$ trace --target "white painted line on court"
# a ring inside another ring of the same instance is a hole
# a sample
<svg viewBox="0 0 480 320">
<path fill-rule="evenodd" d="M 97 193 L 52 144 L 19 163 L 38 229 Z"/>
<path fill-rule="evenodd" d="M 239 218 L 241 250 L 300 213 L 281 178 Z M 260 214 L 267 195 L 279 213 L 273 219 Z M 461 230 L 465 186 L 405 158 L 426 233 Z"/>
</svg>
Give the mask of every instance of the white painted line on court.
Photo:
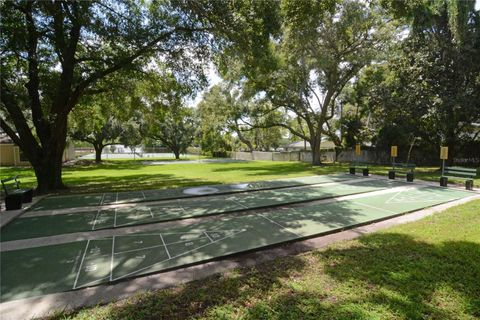
<svg viewBox="0 0 480 320">
<path fill-rule="evenodd" d="M 98 209 L 94 219 L 95 219 L 91 230 L 95 230 L 95 226 L 97 221 L 98 215 L 100 214 L 101 210 L 102 209 Z"/>
<path fill-rule="evenodd" d="M 158 245 L 156 245 L 147 247 L 143 247 L 138 249 L 135 249 L 127 250 L 113 253 L 116 255 L 127 253 L 139 251 L 155 248 L 165 246 L 162 244 Z"/>
<path fill-rule="evenodd" d="M 206 236 L 206 238 L 207 236 L 209 240 L 213 243 L 215 241 L 206 233 L 208 232 L 204 232 L 204 233 Z"/>
<path fill-rule="evenodd" d="M 399 212 L 395 212 L 387 209 L 381 208 L 375 206 L 369 205 L 359 202 L 354 202 L 355 204 L 359 204 L 363 206 L 378 210 L 385 211 L 383 212 L 388 212 L 394 214 L 399 214 Z"/>
<path fill-rule="evenodd" d="M 117 225 L 116 226 L 117 217 L 117 208 L 115 208 L 114 211 L 114 229 Z"/>
<path fill-rule="evenodd" d="M 250 208 L 237 201 L 232 199 L 228 199 L 228 200 L 233 202 L 236 203 L 236 204 L 241 206 L 246 209 L 250 209 Z"/>
<path fill-rule="evenodd" d="M 151 207 L 148 207 L 151 217 L 154 218 L 154 217 Z"/>
<path fill-rule="evenodd" d="M 164 247 L 169 259 L 171 258 L 170 252 L 169 251 L 167 247 L 163 238 L 162 234 L 160 234 L 160 237 Z"/>
<path fill-rule="evenodd" d="M 100 203 L 100 205 L 103 205 L 104 200 L 105 196 L 106 193 L 103 193 Z"/>
<path fill-rule="evenodd" d="M 232 237 L 239 233 L 235 233 L 235 234 L 230 235 L 219 239 L 212 243 L 209 243 L 184 252 L 170 258 L 160 261 L 148 266 L 144 267 L 132 272 L 126 274 L 117 278 L 113 279 L 114 281 L 127 277 L 131 275 L 142 271 L 150 268 L 156 265 L 170 260 L 178 257 L 183 256 L 189 253 L 200 249 L 207 246 L 212 245 L 212 244 L 226 239 Z M 247 230 L 244 230 L 240 232 L 243 232 Z"/>
<path fill-rule="evenodd" d="M 183 235 L 187 235 L 191 234 L 195 235 L 202 234 L 202 232 L 162 232 L 163 235 L 179 235 L 179 234 Z M 146 235 L 157 236 L 160 234 L 158 233 L 145 233 L 137 234 L 139 233 L 134 233 L 132 234 L 127 234 L 121 235 L 122 237 L 131 236 L 142 236 Z M 213 229 L 215 230 L 211 230 L 211 232 L 217 231 L 220 232 L 242 232 L 246 230 L 242 229 L 233 229 L 227 230 Z"/>
<path fill-rule="evenodd" d="M 117 191 L 116 196 L 115 204 L 118 204 L 118 194 L 119 194 Z"/>
<path fill-rule="evenodd" d="M 109 280 L 112 281 L 113 276 L 114 256 L 115 240 L 115 236 L 113 236 L 112 239 L 112 247 L 111 256 L 110 273 Z"/>
<path fill-rule="evenodd" d="M 146 200 L 146 196 L 144 192 L 142 190 L 141 192 L 144 200 Z"/>
<path fill-rule="evenodd" d="M 268 218 L 262 214 L 259 214 L 259 216 L 260 216 L 274 224 L 281 227 L 282 228 L 293 234 L 298 237 L 303 237 L 303 236 L 298 234 L 286 227 L 276 222 L 275 221 Z"/>
<path fill-rule="evenodd" d="M 109 276 L 105 276 L 107 277 L 103 277 L 86 283 L 81 284 L 79 287 L 79 288 L 88 286 L 99 282 L 105 279 L 109 279 Z"/>
<path fill-rule="evenodd" d="M 386 205 L 388 203 L 404 191 L 406 190 L 400 190 L 400 191 L 396 193 L 391 197 L 385 201 Z M 410 189 L 405 189 L 408 190 L 412 190 Z"/>
<path fill-rule="evenodd" d="M 73 285 L 73 289 L 76 289 L 76 287 L 79 277 L 80 273 L 82 269 L 83 262 L 85 258 L 88 248 L 90 240 L 87 240 L 87 243 L 85 248 L 84 253 L 82 257 L 78 271 Z"/>
<path fill-rule="evenodd" d="M 141 251 L 146 249 L 150 249 L 164 246 L 165 245 L 166 246 L 174 244 L 184 243 L 198 240 L 202 239 L 206 239 L 208 237 L 202 236 L 204 237 L 199 237 L 195 239 L 186 240 L 168 243 L 162 242 L 165 244 L 156 245 L 147 247 L 143 247 L 138 249 L 134 249 L 122 251 L 114 253 L 115 255 L 121 254 L 139 251 Z M 161 234 L 158 234 L 161 238 L 163 242 L 163 236 L 162 238 Z"/>
</svg>

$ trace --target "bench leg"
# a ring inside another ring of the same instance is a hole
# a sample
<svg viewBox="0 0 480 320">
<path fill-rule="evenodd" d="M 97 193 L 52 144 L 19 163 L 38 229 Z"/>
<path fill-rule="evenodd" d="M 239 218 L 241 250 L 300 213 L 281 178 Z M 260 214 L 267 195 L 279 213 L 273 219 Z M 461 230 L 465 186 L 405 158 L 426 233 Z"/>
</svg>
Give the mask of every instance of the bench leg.
<svg viewBox="0 0 480 320">
<path fill-rule="evenodd" d="M 407 182 L 413 182 L 414 180 L 414 173 L 410 172 L 409 171 L 406 175 L 406 178 Z"/>
<path fill-rule="evenodd" d="M 466 189 L 469 190 L 473 190 L 473 180 L 466 180 L 465 185 Z"/>
<path fill-rule="evenodd" d="M 445 187 L 449 186 L 448 185 L 448 178 L 446 177 L 441 177 L 440 180 L 440 186 Z"/>
<path fill-rule="evenodd" d="M 363 175 L 364 176 L 369 176 L 369 170 L 367 167 L 366 169 L 362 169 Z"/>
<path fill-rule="evenodd" d="M 22 198 L 23 198 L 21 194 L 17 194 L 19 195 L 12 195 L 6 196 L 5 200 L 5 204 L 6 210 L 16 210 L 21 209 L 22 205 Z"/>
<path fill-rule="evenodd" d="M 353 175 L 355 175 L 355 167 L 350 167 L 349 169 L 349 173 Z"/>
<path fill-rule="evenodd" d="M 391 179 L 395 179 L 395 171 L 393 170 L 389 170 L 388 174 L 388 178 Z"/>
</svg>

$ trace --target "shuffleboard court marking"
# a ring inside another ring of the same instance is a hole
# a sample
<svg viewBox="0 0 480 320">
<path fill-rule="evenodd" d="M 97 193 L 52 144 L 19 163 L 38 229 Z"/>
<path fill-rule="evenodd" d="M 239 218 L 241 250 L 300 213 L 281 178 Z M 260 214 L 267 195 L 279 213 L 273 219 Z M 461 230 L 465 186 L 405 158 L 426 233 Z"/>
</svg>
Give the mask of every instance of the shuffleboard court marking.
<svg viewBox="0 0 480 320">
<path fill-rule="evenodd" d="M 111 258 L 110 271 L 109 280 L 112 281 L 113 274 L 114 258 L 115 239 L 115 234 L 112 238 L 112 245 Z"/>
<path fill-rule="evenodd" d="M 113 225 L 115 229 L 117 226 L 117 222 L 116 224 L 117 218 L 117 208 L 115 208 L 114 211 L 114 225 Z M 117 195 L 118 197 L 118 192 Z"/>
<path fill-rule="evenodd" d="M 154 218 L 154 217 L 151 207 L 148 207 L 151 217 Z"/>
<path fill-rule="evenodd" d="M 113 253 L 115 254 L 115 255 L 127 253 L 149 249 L 160 247 L 164 246 L 161 243 L 160 245 L 156 245 L 147 247 L 142 247 L 142 248 L 127 250 Z M 166 246 L 170 245 L 184 243 L 193 241 L 190 238 L 189 240 L 185 240 L 167 243 L 164 245 Z M 206 239 L 208 237 L 203 236 L 195 239 L 194 240 Z M 161 234 L 155 234 L 153 235 L 157 235 L 161 236 Z M 161 237 L 161 238 L 163 242 L 163 237 Z M 202 234 L 200 233 L 194 233 L 197 234 Z"/>
<path fill-rule="evenodd" d="M 448 202 L 455 200 L 457 198 L 453 198 L 445 199 L 441 195 L 435 194 L 429 194 L 421 193 L 422 189 L 413 188 L 409 190 L 416 190 L 418 192 L 415 194 L 407 194 L 403 193 L 403 196 L 398 196 L 402 193 L 401 191 L 396 194 L 392 197 L 385 201 L 385 204 L 396 203 L 406 203 L 429 202 L 436 202 L 441 199 Z"/>
<path fill-rule="evenodd" d="M 355 204 L 358 204 L 363 206 L 368 207 L 372 209 L 381 210 L 385 212 L 392 213 L 390 214 L 395 214 L 395 215 L 399 213 L 397 212 L 396 212 L 383 208 L 370 205 L 365 204 L 360 202 L 355 202 Z"/>
<path fill-rule="evenodd" d="M 185 208 L 181 205 L 182 200 L 187 200 L 185 199 L 176 199 L 176 201 L 175 201 L 178 207 L 186 214 L 187 214 L 187 212 Z"/>
<path fill-rule="evenodd" d="M 231 201 L 238 205 L 239 205 L 244 208 L 247 209 L 248 209 L 250 208 L 237 201 L 233 199 L 228 199 Z"/>
<path fill-rule="evenodd" d="M 401 190 L 397 192 L 391 197 L 384 202 L 386 203 L 390 203 L 391 199 L 392 200 L 404 191 L 407 190 L 412 190 L 410 189 L 403 189 L 405 190 Z"/>
<path fill-rule="evenodd" d="M 260 217 L 262 217 L 272 223 L 282 228 L 291 233 L 300 238 L 304 236 L 302 236 L 296 233 L 288 228 L 273 220 L 269 218 L 262 214 L 259 214 Z"/>
<path fill-rule="evenodd" d="M 126 251 L 115 252 L 114 255 L 118 255 L 121 254 L 134 252 L 138 251 L 142 251 L 143 250 L 156 248 L 164 246 L 163 244 L 159 244 L 161 245 L 156 245 L 147 247 L 143 247 L 138 249 L 124 250 Z"/>
<path fill-rule="evenodd" d="M 171 242 L 166 243 L 161 233 L 149 234 L 145 234 L 141 233 L 143 234 L 138 234 L 124 235 L 118 236 L 116 237 L 133 236 L 160 236 L 160 237 L 162 241 L 166 246 L 174 244 L 177 244 L 184 243 L 192 241 L 191 239 L 184 240 Z M 207 236 L 200 236 L 194 240 L 206 239 L 204 238 L 211 238 L 205 233 L 207 232 L 192 232 L 190 233 L 163 233 L 163 235 L 201 235 L 203 234 Z M 124 251 L 116 252 L 113 254 L 119 254 L 137 251 L 159 247 L 160 247 L 164 244 L 160 245 L 157 245 L 135 249 L 128 250 Z M 237 233 L 243 231 L 241 230 L 221 230 L 215 229 L 209 232 L 235 232 Z"/>
<path fill-rule="evenodd" d="M 162 232 L 163 235 L 176 235 L 180 234 L 182 235 L 186 235 L 190 234 L 195 235 L 201 234 L 201 232 L 175 232 L 171 233 L 167 232 Z M 158 233 L 133 233 L 131 234 L 124 234 L 120 235 L 123 237 L 130 236 L 141 236 L 146 235 L 153 236 L 157 236 L 160 234 Z M 216 231 L 240 231 L 238 230 L 213 230 Z"/>
<path fill-rule="evenodd" d="M 98 208 L 97 213 L 94 218 L 94 219 L 93 223 L 94 222 L 91 230 L 95 230 L 95 226 L 97 221 L 97 219 L 101 211 L 101 209 L 99 209 Z"/>
<path fill-rule="evenodd" d="M 117 191 L 116 196 L 115 204 L 118 204 L 118 198 L 119 194 Z"/>
<path fill-rule="evenodd" d="M 167 262 L 168 261 L 185 255 L 198 250 L 205 247 L 209 246 L 213 244 L 234 236 L 242 232 L 246 232 L 246 229 L 243 229 L 243 230 L 216 240 L 213 242 L 202 245 L 191 250 L 189 250 L 171 257 L 170 258 L 159 261 L 153 264 L 139 269 L 121 276 L 113 279 L 112 281 L 116 281 L 129 276 L 150 268 L 161 263 Z"/>
<path fill-rule="evenodd" d="M 73 289 L 76 289 L 76 287 L 80 274 L 80 273 L 82 269 L 83 264 L 88 248 L 90 241 L 91 240 L 87 240 L 87 243 L 82 257 L 78 271 L 73 285 Z"/>
<path fill-rule="evenodd" d="M 141 191 L 144 201 L 146 199 L 146 195 L 145 195 L 144 191 Z"/>
<path fill-rule="evenodd" d="M 109 276 L 105 276 L 107 277 L 104 277 L 94 280 L 91 281 L 80 285 L 79 288 L 88 286 L 96 283 L 105 279 L 109 279 Z"/>
<path fill-rule="evenodd" d="M 100 203 L 100 205 L 103 205 L 105 196 L 106 193 L 103 193 L 102 196 Z"/>
<path fill-rule="evenodd" d="M 159 234 L 160 238 L 162 242 L 168 257 L 170 260 L 171 256 L 170 253 L 164 240 L 162 234 Z"/>
<path fill-rule="evenodd" d="M 203 232 L 209 240 L 213 243 L 215 241 L 206 233 L 208 232 Z"/>
</svg>

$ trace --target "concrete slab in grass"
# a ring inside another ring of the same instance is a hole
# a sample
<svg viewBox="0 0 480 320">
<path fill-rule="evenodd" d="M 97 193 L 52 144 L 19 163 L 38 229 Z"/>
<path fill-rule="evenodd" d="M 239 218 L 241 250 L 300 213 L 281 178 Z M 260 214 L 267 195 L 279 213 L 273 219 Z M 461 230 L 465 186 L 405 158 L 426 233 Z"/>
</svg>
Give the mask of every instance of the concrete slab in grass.
<svg viewBox="0 0 480 320">
<path fill-rule="evenodd" d="M 202 198 L 175 200 L 170 200 L 155 204 L 139 204 L 133 207 L 106 209 L 102 210 L 63 214 L 31 216 L 25 217 L 12 222 L 2 229 L 1 241 L 7 241 L 86 231 L 120 227 L 211 215 L 272 206 L 277 206 L 326 198 L 379 190 L 385 188 L 402 186 L 406 183 L 384 180 L 361 179 L 353 181 L 349 180 L 308 187 L 265 190 L 229 195 L 219 195 Z"/>
<path fill-rule="evenodd" d="M 96 194 L 85 194 L 62 196 L 53 196 L 42 199 L 39 203 L 32 206 L 31 210 L 35 211 L 63 209 L 69 208 L 127 203 L 133 203 L 140 202 L 193 197 L 198 195 L 186 192 L 189 188 L 180 188 L 176 189 L 169 189 L 123 192 L 115 192 Z M 332 175 L 313 176 L 271 180 L 262 181 L 247 183 L 213 185 L 205 186 L 216 190 L 213 194 L 225 194 L 250 191 L 307 185 L 341 181 L 359 178 L 351 175 L 343 174 L 336 174 Z"/>
</svg>

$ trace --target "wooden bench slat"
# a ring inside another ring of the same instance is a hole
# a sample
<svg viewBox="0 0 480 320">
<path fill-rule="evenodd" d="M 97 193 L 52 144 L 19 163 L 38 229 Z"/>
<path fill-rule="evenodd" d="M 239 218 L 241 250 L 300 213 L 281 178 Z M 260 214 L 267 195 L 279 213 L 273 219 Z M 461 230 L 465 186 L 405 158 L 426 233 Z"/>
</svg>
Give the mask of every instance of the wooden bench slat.
<svg viewBox="0 0 480 320">
<path fill-rule="evenodd" d="M 468 181 L 471 180 L 476 177 L 477 173 L 477 169 L 472 168 L 456 167 L 445 167 L 443 171 L 442 177 L 460 178 Z"/>
<path fill-rule="evenodd" d="M 446 167 L 446 169 L 455 170 L 466 171 L 475 172 L 478 170 L 474 168 L 470 168 L 462 167 L 455 166 L 453 167 Z"/>
<path fill-rule="evenodd" d="M 476 176 L 476 172 L 469 171 L 465 171 L 455 170 L 445 169 L 444 172 L 447 172 L 455 174 L 466 175 L 471 175 Z"/>
<path fill-rule="evenodd" d="M 454 172 L 446 170 L 445 169 L 444 174 L 456 175 L 463 176 L 470 176 L 474 177 L 477 175 L 470 173 L 458 172 Z"/>
</svg>

